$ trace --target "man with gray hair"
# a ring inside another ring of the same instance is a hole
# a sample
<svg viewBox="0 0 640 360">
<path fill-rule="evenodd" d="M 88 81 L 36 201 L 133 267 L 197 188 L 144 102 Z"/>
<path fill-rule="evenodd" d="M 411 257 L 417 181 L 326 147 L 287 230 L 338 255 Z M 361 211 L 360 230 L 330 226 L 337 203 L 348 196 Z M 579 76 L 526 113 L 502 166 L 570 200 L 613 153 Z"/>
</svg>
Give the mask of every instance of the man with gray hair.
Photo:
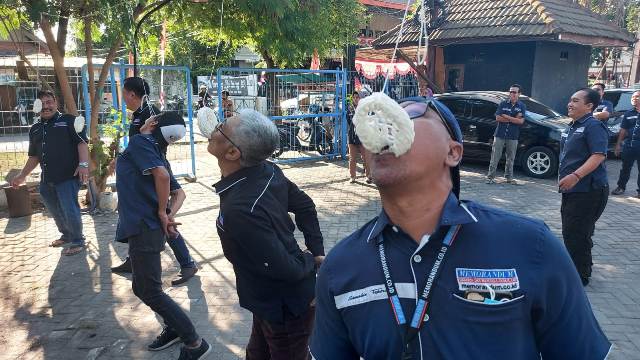
<svg viewBox="0 0 640 360">
<path fill-rule="evenodd" d="M 313 305 L 316 269 L 324 258 L 323 238 L 320 229 L 314 202 L 282 173 L 279 167 L 267 160 L 279 143 L 279 135 L 276 127 L 271 120 L 254 110 L 244 109 L 234 116 L 218 124 L 210 134 L 202 134 L 209 138 L 208 151 L 217 158 L 223 179 L 213 186 L 220 197 L 220 209 L 216 225 L 225 256 L 233 265 L 240 305 L 253 313 L 252 331 L 246 351 L 246 359 L 300 360 L 309 358 L 308 339 L 312 328 L 315 310 Z M 305 239 L 306 250 L 301 250 L 294 236 L 295 227 L 288 212 L 295 214 L 295 222 Z"/>
</svg>

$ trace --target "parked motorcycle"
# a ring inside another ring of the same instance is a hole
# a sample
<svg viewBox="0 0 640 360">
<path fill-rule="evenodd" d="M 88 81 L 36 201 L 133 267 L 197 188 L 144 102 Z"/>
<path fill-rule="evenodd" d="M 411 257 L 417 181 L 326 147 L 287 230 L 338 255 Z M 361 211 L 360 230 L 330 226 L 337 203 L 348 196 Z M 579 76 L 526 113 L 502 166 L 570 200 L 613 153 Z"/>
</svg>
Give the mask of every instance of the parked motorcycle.
<svg viewBox="0 0 640 360">
<path fill-rule="evenodd" d="M 279 146 L 272 155 L 274 159 L 279 157 L 286 151 L 315 151 L 322 155 L 328 154 L 333 152 L 333 137 L 330 131 L 327 130 L 329 126 L 325 126 L 323 118 L 320 115 L 312 118 L 290 119 L 282 119 L 277 125 L 280 136 Z M 312 104 L 309 108 L 309 114 L 321 114 L 321 106 Z M 301 111 L 293 114 L 298 115 L 302 114 Z M 328 113 L 328 107 L 323 110 Z"/>
<path fill-rule="evenodd" d="M 182 97 L 178 95 L 173 95 L 170 100 L 167 101 L 166 106 L 166 110 L 169 111 L 174 111 L 179 112 L 184 115 L 185 109 L 186 111 L 185 104 L 185 99 Z"/>
</svg>

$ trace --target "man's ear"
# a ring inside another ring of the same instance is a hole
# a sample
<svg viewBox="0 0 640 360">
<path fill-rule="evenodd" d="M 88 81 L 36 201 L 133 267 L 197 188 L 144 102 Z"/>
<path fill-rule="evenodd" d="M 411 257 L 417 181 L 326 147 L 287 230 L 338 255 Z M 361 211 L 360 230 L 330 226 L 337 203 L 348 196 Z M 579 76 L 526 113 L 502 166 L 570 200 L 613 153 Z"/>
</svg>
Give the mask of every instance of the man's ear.
<svg viewBox="0 0 640 360">
<path fill-rule="evenodd" d="M 457 166 L 461 162 L 463 153 L 463 147 L 460 143 L 450 139 L 449 144 L 449 151 L 446 159 L 446 163 L 449 167 L 453 167 Z"/>
<path fill-rule="evenodd" d="M 224 158 L 230 161 L 236 161 L 240 159 L 241 155 L 241 154 L 238 148 L 232 145 L 231 145 L 227 151 Z"/>
</svg>

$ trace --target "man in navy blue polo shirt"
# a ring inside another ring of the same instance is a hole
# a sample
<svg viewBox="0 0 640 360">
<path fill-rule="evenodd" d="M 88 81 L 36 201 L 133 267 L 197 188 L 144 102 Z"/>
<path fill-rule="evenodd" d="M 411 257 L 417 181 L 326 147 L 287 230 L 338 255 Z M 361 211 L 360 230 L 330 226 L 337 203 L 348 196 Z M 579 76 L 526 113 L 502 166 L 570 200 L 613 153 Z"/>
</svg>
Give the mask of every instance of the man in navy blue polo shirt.
<svg viewBox="0 0 640 360">
<path fill-rule="evenodd" d="M 596 120 L 591 113 L 598 105 L 600 98 L 596 90 L 585 88 L 573 94 L 568 105 L 568 114 L 573 120 L 568 128 L 563 132 L 561 140 L 561 152 L 559 160 L 559 189 L 562 194 L 561 214 L 562 218 L 562 232 L 565 244 L 584 285 L 588 284 L 592 269 L 591 249 L 593 245 L 592 237 L 595 229 L 595 224 L 605 209 L 609 193 L 609 189 L 605 162 L 608 144 L 608 130 L 604 122 Z"/>
<path fill-rule="evenodd" d="M 85 240 L 78 198 L 80 183 L 86 183 L 89 175 L 88 168 L 88 149 L 86 132 L 83 126 L 81 132 L 75 129 L 75 116 L 68 114 L 61 114 L 58 110 L 58 103 L 54 93 L 47 90 L 38 91 L 38 98 L 42 103 L 42 109 L 40 113 L 40 121 L 32 126 L 29 132 L 29 141 L 28 160 L 21 172 L 11 181 L 11 185 L 16 187 L 23 183 L 28 175 L 40 164 L 42 170 L 40 186 L 40 194 L 45 206 L 54 219 L 57 227 L 62 236 L 51 243 L 52 248 L 71 245 L 63 250 L 64 255 L 74 255 L 84 250 Z"/>
<path fill-rule="evenodd" d="M 160 254 L 168 237 L 177 236 L 176 223 L 173 218 L 183 203 L 185 196 L 172 174 L 163 153 L 168 145 L 182 138 L 186 131 L 182 117 L 174 113 L 167 113 L 149 118 L 140 129 L 140 134 L 133 137 L 125 151 L 118 156 L 116 176 L 116 185 L 119 196 L 118 210 L 119 218 L 115 240 L 129 243 L 129 256 L 132 268 L 132 286 L 134 294 L 155 312 L 163 318 L 166 326 L 156 340 L 147 346 L 150 351 L 162 350 L 181 340 L 185 345 L 181 350 L 179 360 L 191 360 L 203 358 L 211 349 L 205 340 L 200 338 L 188 317 L 184 312 L 162 289 Z"/>
<path fill-rule="evenodd" d="M 316 319 L 310 349 L 316 360 L 385 359 L 604 359 L 610 348 L 610 344 L 598 325 L 578 276 L 564 247 L 543 222 L 472 202 L 459 200 L 459 163 L 462 157 L 462 135 L 457 122 L 449 110 L 440 103 L 422 98 L 400 103 L 414 121 L 415 139 L 408 152 L 396 158 L 392 152 L 367 153 L 373 179 L 379 190 L 383 209 L 378 216 L 335 246 L 329 253 L 320 269 L 316 289 Z"/>
<path fill-rule="evenodd" d="M 614 107 L 612 102 L 604 99 L 605 84 L 601 83 L 595 83 L 591 88 L 598 93 L 600 98 L 600 102 L 598 106 L 594 109 L 593 113 L 593 117 L 606 123 L 614 111 Z"/>
<path fill-rule="evenodd" d="M 636 197 L 640 198 L 640 106 L 640 91 L 635 91 L 632 95 L 631 102 L 634 108 L 625 113 L 621 124 L 621 128 L 616 145 L 615 150 L 616 157 L 622 154 L 622 164 L 616 189 L 612 191 L 612 195 L 622 195 L 625 191 L 634 162 L 636 162 L 638 167 L 637 192 Z"/>
<path fill-rule="evenodd" d="M 147 100 L 150 92 L 150 87 L 146 80 L 139 77 L 129 77 L 124 80 L 123 85 L 123 97 L 128 109 L 133 111 L 131 122 L 129 129 L 129 139 L 140 133 L 140 129 L 151 116 L 161 112 Z M 187 281 L 197 273 L 198 269 L 196 264 L 190 254 L 183 237 L 179 232 L 177 235 L 168 239 L 168 243 L 180 265 L 180 273 L 178 277 L 171 281 L 172 285 L 178 285 Z M 128 257 L 122 264 L 112 268 L 113 272 L 131 273 L 131 265 Z M 166 149 L 165 147 L 163 155 L 166 156 Z"/>
<path fill-rule="evenodd" d="M 494 135 L 494 139 L 490 164 L 486 182 L 487 184 L 491 184 L 495 183 L 495 176 L 498 164 L 502 156 L 503 149 L 506 147 L 505 177 L 507 183 L 516 185 L 517 181 L 513 177 L 513 169 L 518 143 L 520 128 L 525 120 L 526 106 L 522 102 L 518 100 L 521 93 L 521 85 L 513 84 L 509 90 L 509 99 L 501 102 L 498 106 L 495 114 L 497 123 L 498 123 Z"/>
</svg>

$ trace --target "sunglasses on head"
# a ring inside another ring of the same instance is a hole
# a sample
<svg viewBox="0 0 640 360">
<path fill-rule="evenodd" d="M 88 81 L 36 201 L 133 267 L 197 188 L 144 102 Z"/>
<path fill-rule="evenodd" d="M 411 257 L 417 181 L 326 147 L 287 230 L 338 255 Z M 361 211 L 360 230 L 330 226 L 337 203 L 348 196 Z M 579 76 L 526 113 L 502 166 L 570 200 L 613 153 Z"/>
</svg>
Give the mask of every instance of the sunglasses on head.
<svg viewBox="0 0 640 360">
<path fill-rule="evenodd" d="M 400 104 L 403 108 L 408 114 L 411 119 L 419 118 L 426 114 L 430 108 L 436 112 L 442 123 L 446 127 L 447 131 L 451 138 L 455 140 L 457 139 L 454 132 L 449 124 L 445 119 L 443 115 L 432 99 L 427 99 L 424 101 L 410 101 L 404 102 Z"/>
</svg>

